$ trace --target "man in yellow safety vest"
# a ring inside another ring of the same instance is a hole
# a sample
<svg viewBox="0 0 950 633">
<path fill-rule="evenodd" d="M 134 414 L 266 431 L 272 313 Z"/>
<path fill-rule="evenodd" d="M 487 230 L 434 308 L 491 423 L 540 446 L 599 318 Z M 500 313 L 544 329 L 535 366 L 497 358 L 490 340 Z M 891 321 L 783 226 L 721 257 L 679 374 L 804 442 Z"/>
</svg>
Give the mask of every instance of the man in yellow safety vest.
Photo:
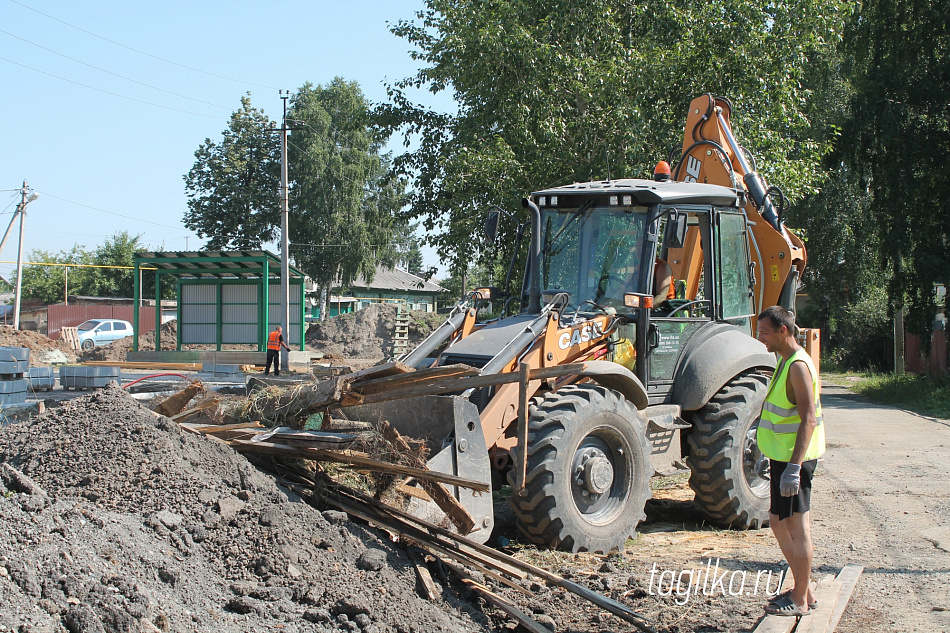
<svg viewBox="0 0 950 633">
<path fill-rule="evenodd" d="M 794 585 L 791 590 L 775 597 L 765 606 L 769 614 L 795 616 L 807 615 L 817 604 L 810 583 L 813 552 L 811 539 L 809 514 L 812 478 L 819 458 L 825 452 L 825 439 L 820 400 L 819 378 L 811 359 L 795 339 L 797 330 L 792 313 L 779 306 L 771 306 L 758 315 L 758 339 L 772 352 L 777 353 L 779 362 L 770 382 L 756 435 L 758 447 L 770 460 L 771 488 L 770 525 L 794 578 Z"/>
<path fill-rule="evenodd" d="M 282 346 L 290 351 L 290 348 L 284 341 L 282 334 L 282 326 L 278 325 L 268 336 L 267 349 L 267 355 L 264 376 L 268 375 L 272 362 L 273 362 L 275 376 L 279 376 L 280 362 L 279 353 Z"/>
</svg>

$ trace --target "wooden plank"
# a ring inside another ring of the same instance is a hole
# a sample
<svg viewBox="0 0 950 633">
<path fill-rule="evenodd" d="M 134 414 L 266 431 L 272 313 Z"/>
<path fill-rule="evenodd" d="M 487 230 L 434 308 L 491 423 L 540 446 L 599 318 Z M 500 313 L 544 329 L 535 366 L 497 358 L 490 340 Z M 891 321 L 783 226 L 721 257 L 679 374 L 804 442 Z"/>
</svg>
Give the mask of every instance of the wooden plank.
<svg viewBox="0 0 950 633">
<path fill-rule="evenodd" d="M 792 633 L 795 629 L 798 623 L 797 618 L 784 616 L 765 615 L 759 622 L 757 626 L 753 629 L 753 633 Z"/>
<path fill-rule="evenodd" d="M 439 596 L 439 592 L 420 551 L 413 549 L 408 550 L 410 559 L 414 566 L 417 575 L 424 590 L 425 596 L 428 600 L 436 600 Z"/>
<path fill-rule="evenodd" d="M 258 421 L 251 422 L 245 422 L 221 425 L 209 425 L 192 427 L 196 430 L 202 433 L 209 434 L 213 434 L 225 431 L 244 429 L 261 428 L 266 428 Z M 182 425 L 186 427 L 190 425 Z"/>
<path fill-rule="evenodd" d="M 363 404 L 429 395 L 435 395 L 458 392 L 489 386 L 518 382 L 520 378 L 519 373 L 503 373 L 445 380 L 444 382 L 411 386 L 400 389 L 395 389 L 379 393 L 368 394 L 363 399 Z M 584 363 L 577 363 L 569 365 L 533 370 L 529 373 L 529 380 L 537 380 L 578 373 L 584 369 Z"/>
<path fill-rule="evenodd" d="M 181 412 L 188 403 L 204 388 L 201 382 L 196 380 L 186 387 L 164 400 L 155 408 L 155 412 L 165 416 L 170 417 Z"/>
<path fill-rule="evenodd" d="M 391 376 L 399 374 L 413 373 L 416 369 L 397 361 L 391 362 L 357 371 L 346 375 L 346 376 L 351 383 L 358 382 L 364 382 L 369 380 Z"/>
<path fill-rule="evenodd" d="M 423 526 L 430 535 L 442 537 L 463 545 L 495 562 L 502 562 L 532 574 L 579 596 L 617 616 L 641 630 L 650 633 L 656 633 L 650 621 L 629 607 L 604 595 L 568 580 L 548 570 L 520 560 L 454 533 L 403 511 L 383 504 L 357 491 L 349 489 L 347 494 L 367 505 L 412 524 Z"/>
<path fill-rule="evenodd" d="M 471 533 L 476 524 L 473 517 L 455 497 L 440 483 L 423 480 L 419 483 L 432 500 L 446 515 L 458 529 L 461 534 L 466 535 Z M 398 453 L 415 456 L 420 468 L 426 471 L 430 470 L 421 461 L 419 447 L 413 448 L 406 439 L 402 436 L 386 421 L 381 421 L 379 425 L 380 432 L 396 449 Z"/>
<path fill-rule="evenodd" d="M 117 366 L 126 369 L 157 370 L 202 371 L 202 363 L 151 362 L 136 362 L 120 361 L 116 362 L 102 361 L 86 361 L 81 364 L 88 366 Z"/>
<path fill-rule="evenodd" d="M 240 451 L 253 452 L 318 461 L 328 461 L 352 466 L 356 468 L 386 472 L 392 472 L 400 475 L 462 487 L 484 492 L 490 492 L 490 485 L 484 482 L 480 482 L 452 475 L 384 462 L 369 458 L 322 449 L 297 448 L 275 443 L 263 442 L 235 441 L 232 445 Z"/>
<path fill-rule="evenodd" d="M 447 567 L 459 576 L 463 583 L 473 590 L 488 602 L 516 621 L 522 627 L 531 633 L 551 633 L 550 629 L 541 625 L 522 611 L 514 604 L 490 591 L 489 588 L 475 581 L 469 573 L 458 565 L 444 561 Z"/>
<path fill-rule="evenodd" d="M 418 370 L 414 372 L 366 381 L 360 381 L 358 385 L 354 383 L 353 388 L 363 395 L 389 390 L 398 387 L 402 388 L 411 384 L 420 383 L 431 380 L 450 378 L 458 378 L 478 375 L 480 370 L 467 365 L 458 364 L 428 369 Z"/>
<path fill-rule="evenodd" d="M 795 633 L 826 633 L 835 607 L 837 603 L 841 585 L 835 581 L 833 576 L 829 576 L 818 582 L 816 593 L 818 605 L 807 617 L 801 619 Z"/>
<path fill-rule="evenodd" d="M 853 593 L 861 574 L 862 574 L 865 567 L 848 563 L 839 573 L 836 580 L 840 586 L 840 591 L 827 628 L 828 633 L 833 633 L 841 618 Z"/>
<path fill-rule="evenodd" d="M 171 416 L 170 419 L 177 422 L 207 409 L 215 407 L 220 403 L 220 399 L 216 398 L 212 398 L 201 403 L 193 407 Z"/>
</svg>

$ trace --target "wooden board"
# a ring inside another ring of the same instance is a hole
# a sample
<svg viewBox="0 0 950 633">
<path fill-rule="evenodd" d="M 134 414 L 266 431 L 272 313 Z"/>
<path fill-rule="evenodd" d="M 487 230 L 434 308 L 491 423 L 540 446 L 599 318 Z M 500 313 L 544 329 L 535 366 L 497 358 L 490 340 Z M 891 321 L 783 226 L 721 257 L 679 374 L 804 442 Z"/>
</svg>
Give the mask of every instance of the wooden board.
<svg viewBox="0 0 950 633">
<path fill-rule="evenodd" d="M 418 371 L 365 381 L 361 381 L 352 387 L 364 395 L 428 382 L 427 381 L 474 376 L 479 374 L 480 370 L 466 365 L 458 364 Z"/>
<path fill-rule="evenodd" d="M 810 615 L 801 619 L 796 629 L 796 633 L 825 633 L 828 628 L 833 611 L 837 603 L 841 585 L 835 581 L 833 576 L 829 575 L 818 583 L 816 594 L 818 605 Z"/>
<path fill-rule="evenodd" d="M 236 441 L 231 444 L 239 451 L 252 452 L 319 461 L 328 461 L 347 465 L 361 469 L 395 473 L 400 475 L 467 488 L 483 492 L 490 492 L 489 484 L 445 473 L 436 472 L 394 464 L 352 454 L 320 449 L 297 448 L 278 443 L 262 442 Z"/>
<path fill-rule="evenodd" d="M 97 361 L 87 361 L 82 363 L 84 366 L 101 366 L 120 367 L 124 369 L 134 369 L 147 371 L 156 370 L 183 371 L 202 371 L 202 363 L 185 363 L 163 362 L 139 362 L 121 361 L 117 362 Z"/>
<path fill-rule="evenodd" d="M 841 571 L 835 579 L 840 586 L 840 591 L 827 628 L 828 633 L 833 633 L 844 612 L 851 597 L 864 567 L 852 564 L 848 564 Z"/>
</svg>

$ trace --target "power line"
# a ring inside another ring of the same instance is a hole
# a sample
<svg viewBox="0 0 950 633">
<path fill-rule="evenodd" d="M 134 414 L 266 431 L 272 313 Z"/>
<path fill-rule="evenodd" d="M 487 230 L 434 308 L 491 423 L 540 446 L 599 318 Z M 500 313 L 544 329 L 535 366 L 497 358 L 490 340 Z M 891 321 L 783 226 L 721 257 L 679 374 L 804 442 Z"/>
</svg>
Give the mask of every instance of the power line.
<svg viewBox="0 0 950 633">
<path fill-rule="evenodd" d="M 168 106 L 158 104 L 127 96 L 91 86 L 44 71 L 32 67 L 0 56 L 0 60 L 52 77 L 64 81 L 113 96 L 156 107 L 188 114 L 219 120 L 229 120 L 223 117 L 198 113 Z"/>
<path fill-rule="evenodd" d="M 37 193 L 72 204 L 111 215 L 112 215 L 140 222 L 184 232 L 181 227 L 176 227 L 159 223 L 146 220 L 139 218 L 105 210 L 100 208 L 63 198 L 47 192 L 37 191 Z"/>
<path fill-rule="evenodd" d="M 96 38 L 137 53 L 160 61 L 202 74 L 242 84 L 277 90 L 278 88 L 262 84 L 237 79 L 213 73 L 189 66 L 170 60 L 158 56 L 126 45 L 97 34 L 62 20 L 33 8 L 16 0 L 10 0 L 11 2 L 45 17 Z"/>
<path fill-rule="evenodd" d="M 77 63 L 99 71 L 142 86 L 188 100 L 218 108 L 230 110 L 230 108 L 187 96 L 139 81 L 88 63 L 64 54 L 16 35 L 7 31 L 0 29 L 0 33 L 2 33 L 31 45 Z"/>
</svg>

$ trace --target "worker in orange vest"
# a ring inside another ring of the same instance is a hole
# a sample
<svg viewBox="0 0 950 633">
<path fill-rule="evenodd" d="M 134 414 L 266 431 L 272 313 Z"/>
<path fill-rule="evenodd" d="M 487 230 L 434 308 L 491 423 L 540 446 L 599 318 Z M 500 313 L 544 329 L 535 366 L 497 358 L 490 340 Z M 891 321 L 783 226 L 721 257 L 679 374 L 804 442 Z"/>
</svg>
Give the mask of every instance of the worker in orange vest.
<svg viewBox="0 0 950 633">
<path fill-rule="evenodd" d="M 282 346 L 290 351 L 290 348 L 283 339 L 281 326 L 277 325 L 274 331 L 269 334 L 267 346 L 267 356 L 264 375 L 269 375 L 270 368 L 273 361 L 275 376 L 279 376 L 280 362 L 279 353 Z"/>
</svg>

